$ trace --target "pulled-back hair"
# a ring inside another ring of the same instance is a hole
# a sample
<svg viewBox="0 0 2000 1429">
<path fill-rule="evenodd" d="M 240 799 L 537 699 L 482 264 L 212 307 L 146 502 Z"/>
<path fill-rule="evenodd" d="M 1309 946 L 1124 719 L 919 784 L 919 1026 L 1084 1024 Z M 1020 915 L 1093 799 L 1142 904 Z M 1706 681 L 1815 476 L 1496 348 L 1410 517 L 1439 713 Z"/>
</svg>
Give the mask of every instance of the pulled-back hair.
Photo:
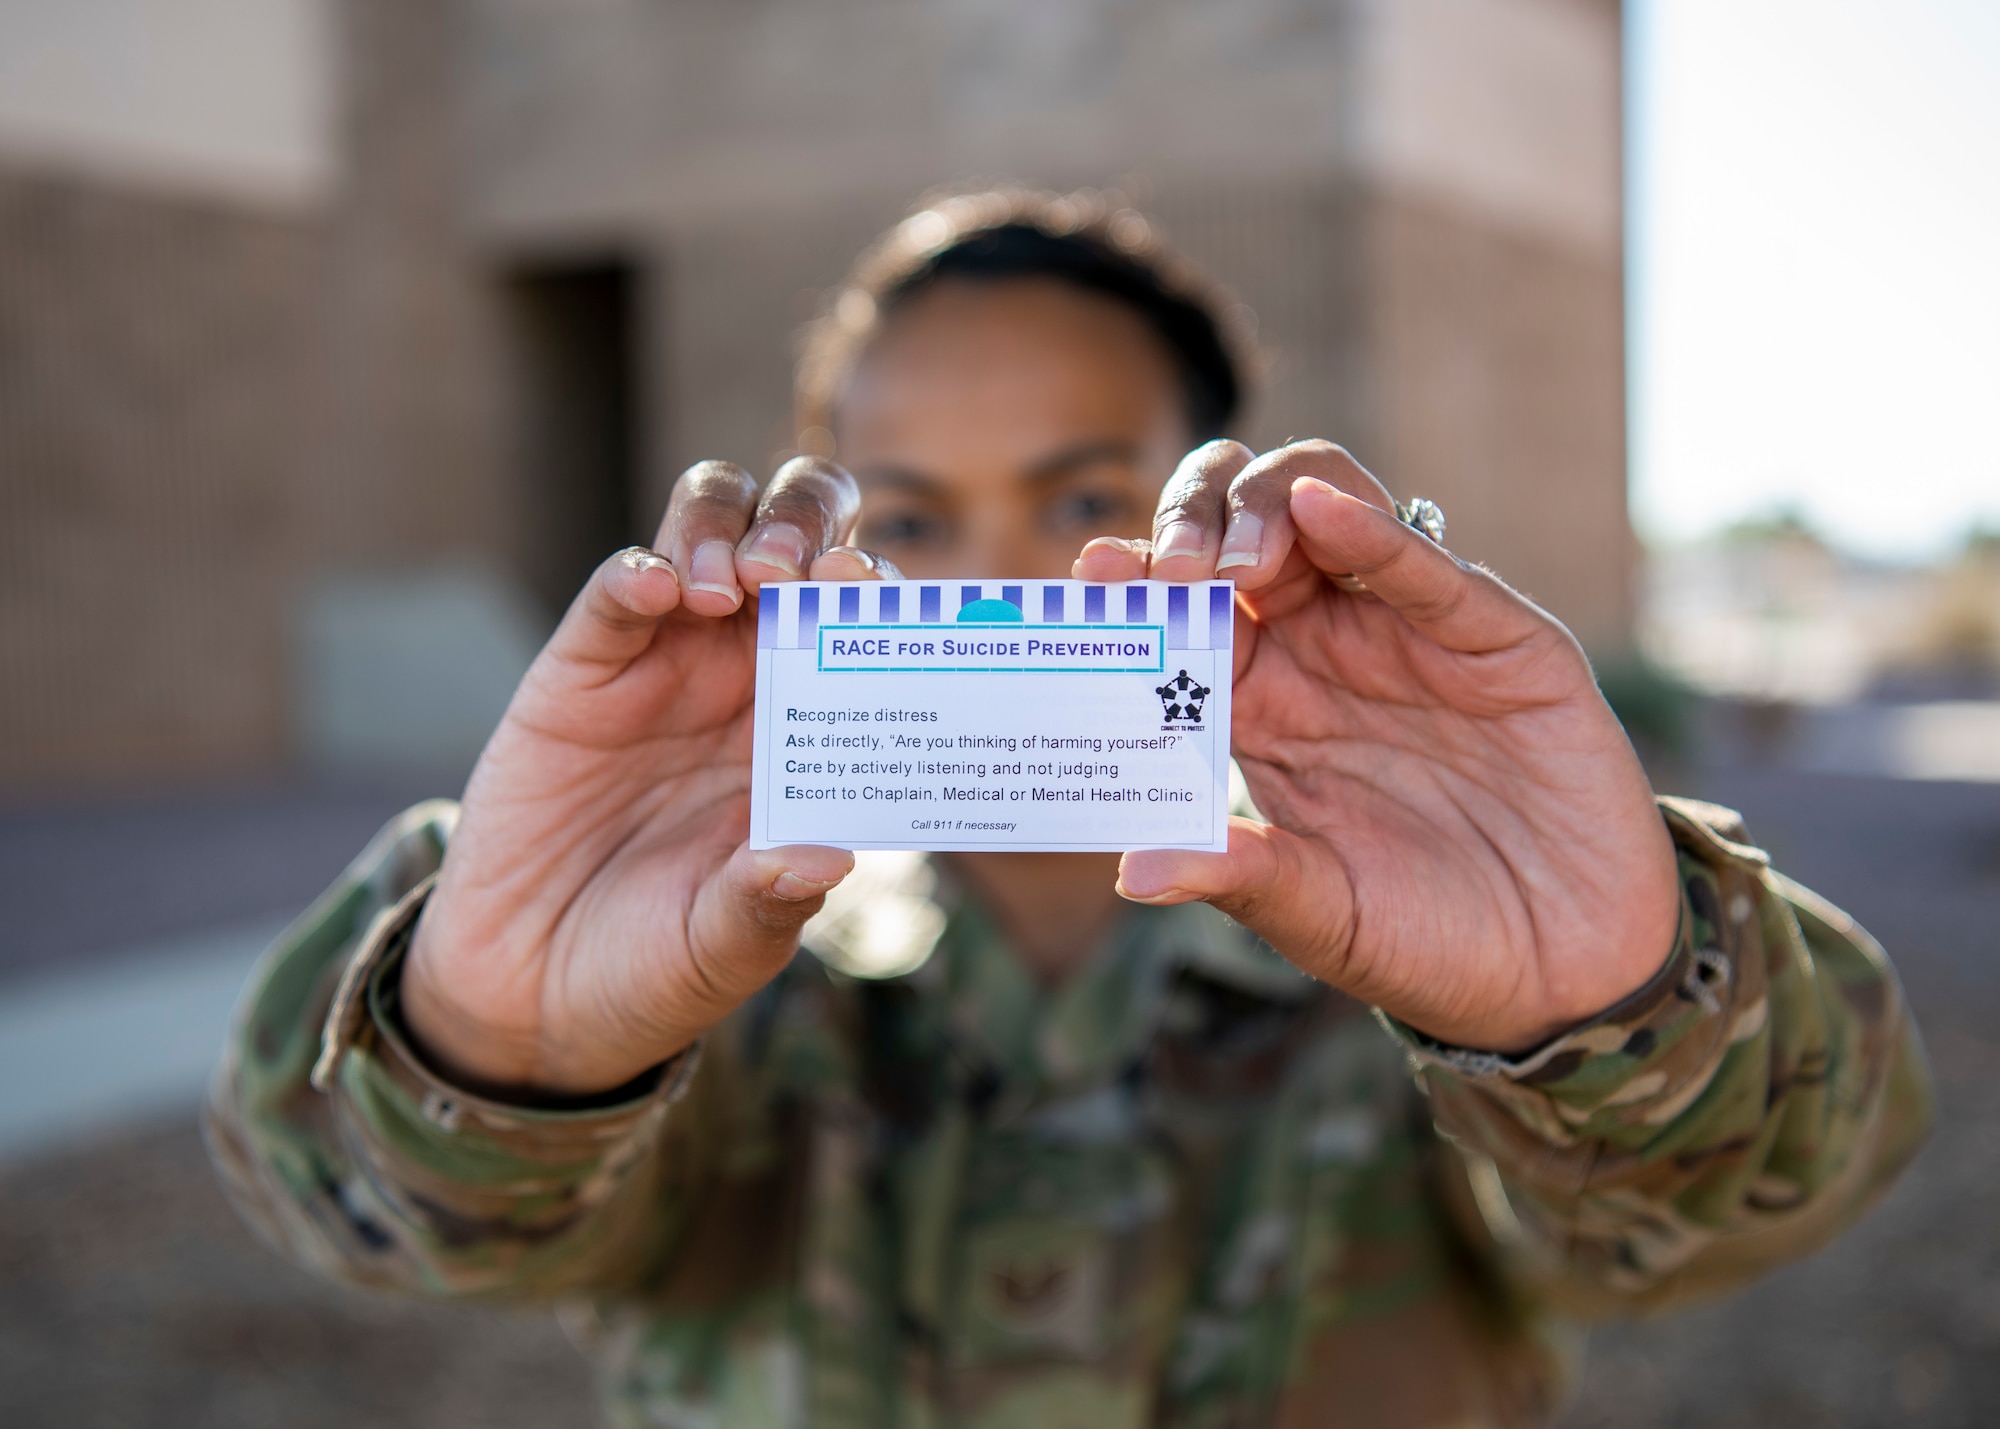
<svg viewBox="0 0 2000 1429">
<path fill-rule="evenodd" d="M 798 372 L 797 411 L 802 447 L 828 446 L 841 387 L 861 354 L 897 310 L 941 280 L 992 282 L 1037 278 L 1053 279 L 1114 300 L 1138 315 L 1161 342 L 1178 375 L 1188 427 L 1196 443 L 1222 436 L 1245 396 L 1241 359 L 1249 344 L 1235 329 L 1240 308 L 1188 262 L 1161 242 L 1144 216 L 1094 191 L 1059 194 L 1011 188 L 930 198 L 867 250 L 804 336 Z"/>
</svg>

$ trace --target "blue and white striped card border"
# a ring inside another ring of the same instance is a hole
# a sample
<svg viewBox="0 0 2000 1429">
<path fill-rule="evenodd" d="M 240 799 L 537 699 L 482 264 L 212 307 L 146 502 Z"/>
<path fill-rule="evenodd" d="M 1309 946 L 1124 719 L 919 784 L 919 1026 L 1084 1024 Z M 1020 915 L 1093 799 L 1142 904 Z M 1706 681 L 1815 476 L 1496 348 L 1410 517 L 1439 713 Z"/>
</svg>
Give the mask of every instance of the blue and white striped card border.
<svg viewBox="0 0 2000 1429">
<path fill-rule="evenodd" d="M 820 625 L 953 625 L 967 606 L 982 605 L 970 616 L 982 625 L 991 625 L 995 600 L 1019 610 L 1022 627 L 1061 625 L 1157 625 L 1164 630 L 1167 650 L 1225 650 L 1233 640 L 1233 582 L 1221 581 L 1181 584 L 1152 581 L 1110 584 L 1064 581 L 976 581 L 790 582 L 764 586 L 758 602 L 758 645 L 766 649 L 814 648 Z"/>
</svg>

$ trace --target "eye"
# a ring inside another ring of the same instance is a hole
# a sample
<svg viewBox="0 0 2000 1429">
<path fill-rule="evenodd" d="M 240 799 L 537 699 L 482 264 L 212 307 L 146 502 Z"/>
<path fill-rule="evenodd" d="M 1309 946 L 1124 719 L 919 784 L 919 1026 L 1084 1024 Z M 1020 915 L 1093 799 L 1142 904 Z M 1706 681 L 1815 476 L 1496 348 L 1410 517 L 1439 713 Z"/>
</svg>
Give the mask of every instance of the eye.
<svg viewBox="0 0 2000 1429">
<path fill-rule="evenodd" d="M 1130 493 L 1114 487 L 1087 485 L 1063 491 L 1052 498 L 1045 509 L 1044 520 L 1051 530 L 1066 535 L 1082 532 L 1097 532 L 1134 525 L 1139 514 L 1137 502 Z"/>
<path fill-rule="evenodd" d="M 916 507 L 891 507 L 883 510 L 866 510 L 861 526 L 861 543 L 864 547 L 889 553 L 893 550 L 935 549 L 948 545 L 952 538 L 951 524 L 939 514 Z"/>
</svg>

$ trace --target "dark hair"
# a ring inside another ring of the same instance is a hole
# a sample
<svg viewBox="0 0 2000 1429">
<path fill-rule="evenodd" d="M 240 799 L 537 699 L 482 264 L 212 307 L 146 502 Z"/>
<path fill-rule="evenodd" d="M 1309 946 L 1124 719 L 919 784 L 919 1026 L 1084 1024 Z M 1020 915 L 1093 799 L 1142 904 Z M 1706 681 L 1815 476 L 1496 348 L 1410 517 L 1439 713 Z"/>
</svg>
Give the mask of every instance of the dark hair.
<svg viewBox="0 0 2000 1429">
<path fill-rule="evenodd" d="M 1222 436 L 1241 405 L 1244 384 L 1238 355 L 1249 345 L 1235 329 L 1243 310 L 1182 258 L 1160 242 L 1145 217 L 1096 193 L 1051 194 L 1005 189 L 943 197 L 922 205 L 862 255 L 849 278 L 806 333 L 797 380 L 801 446 L 811 446 L 812 428 L 830 429 L 840 387 L 854 363 L 893 312 L 941 280 L 989 282 L 1046 277 L 1108 297 L 1137 314 L 1160 340 L 1178 372 L 1189 429 L 1197 442 Z"/>
</svg>

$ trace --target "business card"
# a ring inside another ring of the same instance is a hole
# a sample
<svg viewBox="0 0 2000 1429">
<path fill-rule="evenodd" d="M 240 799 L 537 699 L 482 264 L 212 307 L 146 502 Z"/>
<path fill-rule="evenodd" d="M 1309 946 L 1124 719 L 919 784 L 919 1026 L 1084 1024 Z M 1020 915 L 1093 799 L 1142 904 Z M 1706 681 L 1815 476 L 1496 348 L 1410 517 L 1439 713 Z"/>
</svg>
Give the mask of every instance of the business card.
<svg viewBox="0 0 2000 1429">
<path fill-rule="evenodd" d="M 1119 851 L 1147 848 L 1227 849 L 1233 583 L 896 582 L 766 585 L 759 601 L 751 828 L 752 848 L 813 844 L 859 850 L 994 851 Z"/>
</svg>

